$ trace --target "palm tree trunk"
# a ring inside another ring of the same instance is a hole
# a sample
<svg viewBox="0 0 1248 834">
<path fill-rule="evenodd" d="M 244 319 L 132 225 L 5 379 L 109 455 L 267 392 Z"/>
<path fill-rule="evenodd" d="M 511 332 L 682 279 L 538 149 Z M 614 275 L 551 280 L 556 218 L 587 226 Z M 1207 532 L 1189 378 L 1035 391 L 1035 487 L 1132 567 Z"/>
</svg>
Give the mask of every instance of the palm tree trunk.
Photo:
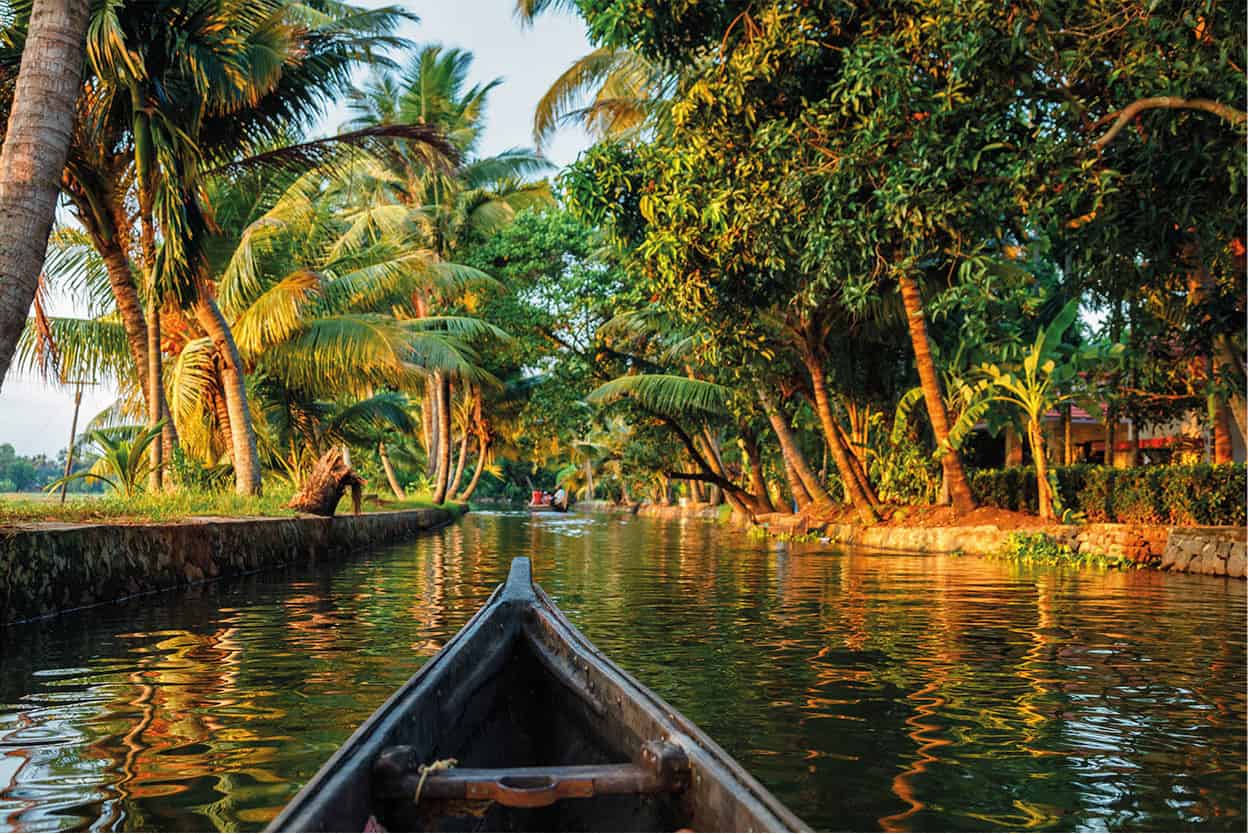
<svg viewBox="0 0 1248 834">
<path fill-rule="evenodd" d="M 817 357 L 807 353 L 804 359 L 811 381 L 815 398 L 816 412 L 819 417 L 827 445 L 839 473 L 849 500 L 865 524 L 872 524 L 879 521 L 879 516 L 875 509 L 875 504 L 867 494 L 855 474 L 849 459 L 851 454 L 845 447 L 831 407 L 824 371 Z"/>
<path fill-rule="evenodd" d="M 479 454 L 474 473 L 469 483 L 463 493 L 455 500 L 467 502 L 471 496 L 475 492 L 485 467 L 489 445 L 483 438 L 478 438 Z"/>
<path fill-rule="evenodd" d="M 774 399 L 766 389 L 760 385 L 758 391 L 760 401 L 781 447 L 781 452 L 786 465 L 795 475 L 807 502 L 814 503 L 821 512 L 832 512 L 835 508 L 835 502 L 824 487 L 822 481 L 810 468 L 788 424 L 781 413 Z M 795 491 L 795 497 L 802 506 L 802 496 Z"/>
<path fill-rule="evenodd" d="M 948 445 L 949 422 L 941 385 L 930 350 L 930 345 L 920 293 L 913 279 L 904 272 L 899 275 L 899 283 L 924 398 L 937 444 L 945 449 L 941 457 L 942 467 L 947 478 L 954 511 L 960 515 L 975 509 L 975 502 L 957 450 Z"/>
<path fill-rule="evenodd" d="M 694 500 L 698 503 L 705 503 L 705 498 L 706 498 L 702 483 L 697 481 L 693 481 L 689 483 Z"/>
<path fill-rule="evenodd" d="M 449 377 L 442 372 L 435 372 L 435 388 L 437 408 L 438 440 L 438 456 L 436 472 L 435 488 L 433 498 L 434 503 L 440 504 L 444 502 L 447 496 L 451 466 L 451 421 L 450 417 L 451 385 Z"/>
<path fill-rule="evenodd" d="M 422 424 L 424 444 L 427 458 L 426 471 L 430 477 L 435 477 L 438 457 L 437 446 L 438 436 L 437 399 L 435 383 L 434 379 L 430 378 L 425 380 L 425 391 L 422 406 Z"/>
<path fill-rule="evenodd" d="M 593 463 L 588 457 L 585 462 L 586 486 L 587 500 L 591 501 L 594 500 L 594 494 L 595 490 L 594 486 L 593 469 Z"/>
<path fill-rule="evenodd" d="M 771 500 L 764 474 L 761 456 L 756 440 L 748 432 L 742 432 L 741 436 L 749 467 L 751 491 L 756 495 L 761 509 L 769 513 L 777 511 Z"/>
<path fill-rule="evenodd" d="M 1074 460 L 1074 455 L 1072 445 L 1072 406 L 1069 402 L 1063 405 L 1061 413 L 1062 417 L 1062 423 L 1061 428 L 1063 439 L 1063 446 L 1062 465 L 1067 466 L 1073 465 Z"/>
<path fill-rule="evenodd" d="M 881 505 L 870 483 L 864 468 L 863 458 L 866 451 L 860 452 L 855 451 L 855 444 L 849 434 L 845 432 L 840 422 L 834 419 L 834 424 L 846 449 L 850 450 L 849 463 L 854 476 L 863 492 L 874 508 L 878 509 Z"/>
<path fill-rule="evenodd" d="M 406 500 L 407 497 L 405 492 L 398 480 L 387 452 L 383 441 L 378 441 L 378 453 L 383 470 L 392 491 L 397 499 L 401 501 Z"/>
<path fill-rule="evenodd" d="M 159 394 L 163 389 L 163 375 L 160 336 L 161 331 L 160 316 L 160 305 L 154 296 L 149 303 L 149 317 L 147 326 L 148 350 L 147 383 L 149 391 L 156 392 L 158 396 L 149 398 L 148 407 L 148 422 L 151 427 L 158 424 L 164 416 L 162 405 L 163 398 Z M 149 489 L 154 492 L 163 489 L 164 449 L 164 434 L 162 429 L 161 441 L 152 443 L 150 452 L 152 468 L 149 478 Z"/>
<path fill-rule="evenodd" d="M 193 310 L 198 322 L 212 340 L 221 361 L 220 369 L 230 428 L 232 457 L 235 472 L 236 492 L 241 495 L 259 495 L 261 491 L 261 469 L 257 451 L 256 437 L 247 399 L 243 366 L 239 352 L 230 328 L 214 299 L 202 288 Z"/>
<path fill-rule="evenodd" d="M 4 381 L 32 304 L 43 265 L 75 118 L 75 104 L 81 88 L 84 41 L 90 3 L 85 0 L 34 0 L 16 81 L 8 123 L 0 155 L 0 387 Z"/>
<path fill-rule="evenodd" d="M 129 261 L 124 250 L 116 240 L 107 242 L 93 235 L 95 246 L 101 257 L 106 268 L 114 301 L 123 325 L 142 391 L 146 403 L 150 398 L 150 389 L 145 371 L 148 366 L 146 322 L 142 305 Z"/>
<path fill-rule="evenodd" d="M 460 444 L 457 463 L 448 490 L 449 495 L 454 496 L 458 491 L 461 483 L 467 456 L 470 437 L 470 433 L 466 429 Z"/>
<path fill-rule="evenodd" d="M 1111 467 L 1116 467 L 1115 454 L 1115 448 L 1117 444 L 1117 414 L 1112 402 L 1107 405 L 1104 438 L 1105 451 L 1104 456 L 1104 465 Z"/>
<path fill-rule="evenodd" d="M 782 456 L 787 484 L 797 512 L 805 511 L 812 503 L 811 497 L 802 481 L 787 458 Z"/>
</svg>

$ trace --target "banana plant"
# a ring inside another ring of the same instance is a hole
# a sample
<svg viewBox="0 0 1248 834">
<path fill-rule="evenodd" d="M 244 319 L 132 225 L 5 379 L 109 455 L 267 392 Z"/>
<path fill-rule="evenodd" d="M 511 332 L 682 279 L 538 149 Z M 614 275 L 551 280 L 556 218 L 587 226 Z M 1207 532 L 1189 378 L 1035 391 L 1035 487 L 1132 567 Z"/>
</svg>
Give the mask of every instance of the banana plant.
<svg viewBox="0 0 1248 834">
<path fill-rule="evenodd" d="M 1044 520 L 1055 520 L 1059 502 L 1055 484 L 1047 465 L 1042 421 L 1046 412 L 1064 403 L 1079 399 L 1092 411 L 1099 411 L 1096 405 L 1083 398 L 1082 376 L 1085 372 L 1118 360 L 1124 349 L 1121 344 L 1108 345 L 1098 344 L 1075 348 L 1066 342 L 1065 337 L 1077 321 L 1078 299 L 1068 303 L 1051 323 L 1040 331 L 1020 362 L 1010 365 L 985 364 L 980 367 L 980 384 L 986 401 L 1004 403 L 1017 409 L 1025 424 L 1027 438 L 1036 472 L 1040 515 Z"/>
</svg>

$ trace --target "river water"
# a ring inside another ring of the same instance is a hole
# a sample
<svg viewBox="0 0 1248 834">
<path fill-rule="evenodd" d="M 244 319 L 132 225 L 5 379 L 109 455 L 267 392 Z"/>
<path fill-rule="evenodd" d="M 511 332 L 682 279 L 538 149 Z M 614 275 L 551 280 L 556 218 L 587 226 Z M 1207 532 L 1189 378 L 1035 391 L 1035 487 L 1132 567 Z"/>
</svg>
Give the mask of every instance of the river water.
<svg viewBox="0 0 1248 834">
<path fill-rule="evenodd" d="M 514 556 L 531 556 L 536 576 L 577 626 L 615 660 L 700 725 L 812 826 L 839 830 L 1166 829 L 1244 830 L 1246 774 L 1246 585 L 1240 581 L 1172 575 L 1028 568 L 976 558 L 848 554 L 832 548 L 759 541 L 703 521 L 482 512 L 429 537 L 314 569 L 276 571 L 100 608 L 0 631 L 0 830 L 255 830 L 261 828 L 348 734 L 460 627 L 504 577 Z"/>
</svg>

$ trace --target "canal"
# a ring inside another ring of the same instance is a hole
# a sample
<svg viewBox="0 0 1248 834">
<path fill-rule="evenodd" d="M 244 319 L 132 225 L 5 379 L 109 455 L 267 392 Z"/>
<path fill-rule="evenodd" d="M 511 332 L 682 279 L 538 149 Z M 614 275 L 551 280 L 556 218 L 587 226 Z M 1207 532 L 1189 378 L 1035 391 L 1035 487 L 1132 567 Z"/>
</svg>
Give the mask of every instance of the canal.
<svg viewBox="0 0 1248 834">
<path fill-rule="evenodd" d="M 697 722 L 812 826 L 822 829 L 885 830 L 958 829 L 1245 830 L 1246 583 L 1190 576 L 1029 568 L 974 558 L 847 554 L 832 548 L 758 541 L 707 522 L 481 512 L 431 536 L 314 569 L 277 571 L 85 611 L 0 631 L 0 830 L 259 830 L 348 734 L 460 627 L 503 578 L 513 556 L 531 556 L 536 576 L 577 626 L 621 665 Z"/>
</svg>

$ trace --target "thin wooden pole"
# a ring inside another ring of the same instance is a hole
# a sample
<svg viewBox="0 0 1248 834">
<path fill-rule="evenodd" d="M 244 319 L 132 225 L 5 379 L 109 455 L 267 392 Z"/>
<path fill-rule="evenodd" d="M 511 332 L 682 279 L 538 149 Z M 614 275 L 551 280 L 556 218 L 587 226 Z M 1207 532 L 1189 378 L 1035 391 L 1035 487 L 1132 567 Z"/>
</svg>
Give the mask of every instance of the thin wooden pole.
<svg viewBox="0 0 1248 834">
<path fill-rule="evenodd" d="M 64 475 L 65 479 L 72 473 L 76 433 L 76 429 L 82 397 L 82 384 L 80 380 L 77 384 L 74 402 L 74 411 L 71 426 L 71 432 Z M 64 504 L 66 500 L 68 482 L 63 479 L 60 496 L 60 503 Z"/>
</svg>

